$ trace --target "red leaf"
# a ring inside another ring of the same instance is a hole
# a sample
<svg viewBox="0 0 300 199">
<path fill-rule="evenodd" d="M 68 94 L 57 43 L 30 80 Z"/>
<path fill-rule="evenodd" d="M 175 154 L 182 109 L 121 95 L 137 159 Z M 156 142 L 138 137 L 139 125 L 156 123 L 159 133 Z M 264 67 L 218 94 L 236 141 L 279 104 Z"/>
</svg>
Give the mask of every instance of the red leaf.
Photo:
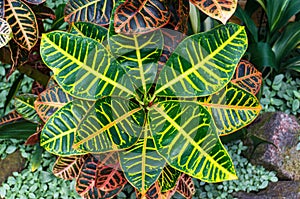
<svg viewBox="0 0 300 199">
<path fill-rule="evenodd" d="M 195 192 L 195 189 L 194 184 L 191 177 L 183 173 L 179 179 L 178 184 L 176 188 L 177 193 L 178 192 L 187 199 L 191 199 Z"/>
</svg>

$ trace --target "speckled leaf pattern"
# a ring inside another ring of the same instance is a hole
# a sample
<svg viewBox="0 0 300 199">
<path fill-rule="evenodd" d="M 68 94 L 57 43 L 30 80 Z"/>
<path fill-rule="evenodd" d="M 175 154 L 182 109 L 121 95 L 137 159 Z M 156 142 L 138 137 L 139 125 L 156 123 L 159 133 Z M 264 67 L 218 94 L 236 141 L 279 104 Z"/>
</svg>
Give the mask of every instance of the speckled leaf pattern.
<svg viewBox="0 0 300 199">
<path fill-rule="evenodd" d="M 159 75 L 155 90 L 155 95 L 160 96 L 193 97 L 205 96 L 216 92 L 225 86 L 230 80 L 240 59 L 246 50 L 247 46 L 247 36 L 244 28 L 240 26 L 231 23 L 224 26 L 219 26 L 207 32 L 193 35 L 186 38 L 180 43 L 170 57 Z"/>
<path fill-rule="evenodd" d="M 4 18 L 4 0 L 0 0 L 0 18 Z"/>
<path fill-rule="evenodd" d="M 30 4 L 33 4 L 38 5 L 43 3 L 47 1 L 45 0 L 23 0 L 26 2 Z"/>
<path fill-rule="evenodd" d="M 236 9 L 238 1 L 239 0 L 190 0 L 190 2 L 194 4 L 197 7 L 203 12 L 209 16 L 220 21 L 224 24 L 225 24 L 234 13 Z"/>
<path fill-rule="evenodd" d="M 176 188 L 176 191 L 180 193 L 184 198 L 188 199 L 192 199 L 192 198 L 195 193 L 195 187 L 193 182 L 192 177 L 189 176 L 185 174 L 182 174 L 179 180 L 178 179 L 178 184 Z"/>
<path fill-rule="evenodd" d="M 87 156 L 81 155 L 77 156 L 67 156 L 65 157 L 59 156 L 56 161 L 54 165 L 52 170 L 54 175 L 60 178 L 67 180 L 71 180 L 77 177 L 78 176 L 82 166 L 84 164 L 86 157 Z"/>
<path fill-rule="evenodd" d="M 92 23 L 86 22 L 75 22 L 77 23 L 73 23 L 70 30 L 70 33 L 74 34 L 78 34 L 84 36 L 94 39 L 99 42 L 101 43 L 106 40 L 108 31 L 107 30 L 107 29 L 103 27 Z"/>
<path fill-rule="evenodd" d="M 214 122 L 218 130 L 219 135 L 225 135 L 236 131 L 244 127 L 252 122 L 258 115 L 261 109 L 261 106 L 258 99 L 252 94 L 242 89 L 238 86 L 232 83 L 228 83 L 222 90 L 215 94 L 203 98 L 199 98 L 198 101 L 199 104 L 207 108 L 207 109 L 211 114 Z"/>
<path fill-rule="evenodd" d="M 39 123 L 40 121 L 40 119 L 34 107 L 34 102 L 37 98 L 37 96 L 32 94 L 24 94 L 17 96 L 15 99 L 15 103 L 16 111 L 25 119 L 31 122 L 35 123 Z"/>
<path fill-rule="evenodd" d="M 210 114 L 205 108 L 197 103 L 198 102 L 186 101 L 169 100 L 156 103 L 150 109 L 148 117 L 152 134 L 154 138 L 157 150 L 166 160 L 168 164 L 180 171 L 187 173 L 192 176 L 206 182 L 220 182 L 220 181 L 237 179 L 232 161 L 224 147 L 221 143 Z"/>
<path fill-rule="evenodd" d="M 37 100 L 34 103 L 35 110 L 36 110 L 40 118 L 45 122 L 47 121 L 52 114 L 67 103 L 73 100 L 73 97 L 64 92 L 59 86 L 56 86 L 48 88 L 39 95 Z"/>
<path fill-rule="evenodd" d="M 119 150 L 131 147 L 137 140 L 141 134 L 145 116 L 144 112 L 140 106 L 128 100 L 120 98 L 113 98 L 107 97 L 99 100 L 88 108 L 84 117 L 77 129 L 76 141 L 73 146 L 73 148 L 77 148 L 82 151 L 97 153 L 100 153 L 108 151 Z"/>
<path fill-rule="evenodd" d="M 170 13 L 169 13 L 164 1 L 160 0 L 128 0 L 122 4 L 116 9 L 114 21 L 115 33 L 136 33 L 147 32 L 155 30 L 162 27 L 169 21 L 170 17 Z"/>
<path fill-rule="evenodd" d="M 258 93 L 261 87 L 262 81 L 262 73 L 257 70 L 254 66 L 253 64 L 246 60 L 241 60 L 231 81 L 231 82 L 248 91 L 255 95 Z"/>
<path fill-rule="evenodd" d="M 0 18 L 0 48 L 1 48 L 7 44 L 10 40 L 12 36 L 12 31 L 9 25 L 4 19 Z"/>
<path fill-rule="evenodd" d="M 82 21 L 83 22 L 89 22 L 94 23 L 100 25 L 107 25 L 109 22 L 111 17 L 111 13 L 113 8 L 115 4 L 115 0 L 69 0 L 65 8 L 65 21 L 69 22 L 69 23 Z"/>
<path fill-rule="evenodd" d="M 156 76 L 157 70 L 157 62 L 162 52 L 163 44 L 163 39 L 161 31 L 154 31 L 149 33 L 143 34 L 138 34 L 130 35 L 118 34 L 114 35 L 109 38 L 109 46 L 111 51 L 121 65 L 127 72 L 127 74 L 135 81 L 133 81 L 136 88 L 139 88 L 141 92 L 145 95 L 149 90 L 154 82 Z"/>
<path fill-rule="evenodd" d="M 166 192 L 173 189 L 176 185 L 179 178 L 181 174 L 181 172 L 168 165 L 166 166 L 165 166 L 158 180 L 162 192 Z"/>
<path fill-rule="evenodd" d="M 22 2 L 17 0 L 8 0 L 5 4 L 5 20 L 10 24 L 14 36 L 14 40 L 21 46 L 26 49 L 29 50 L 35 45 L 38 39 L 38 31 L 36 18 L 33 12 L 30 8 L 29 6 Z"/>
<path fill-rule="evenodd" d="M 92 39 L 85 37 L 77 36 L 73 34 L 60 32 L 58 31 L 42 35 L 41 48 L 41 55 L 45 64 L 53 71 L 56 82 L 62 87 L 64 91 L 75 97 L 90 100 L 95 100 L 105 96 L 111 96 L 116 95 L 126 97 L 130 97 L 134 95 L 132 84 L 128 77 L 125 74 L 125 72 L 118 64 L 102 44 Z"/>
<path fill-rule="evenodd" d="M 146 124 L 144 131 L 141 137 L 135 145 L 131 148 L 125 151 L 120 151 L 120 160 L 121 166 L 125 175 L 127 179 L 130 183 L 132 185 L 140 192 L 142 196 L 146 196 L 145 195 L 147 191 L 157 180 L 165 165 L 165 160 L 157 153 L 152 136 L 150 134 L 148 125 Z"/>
</svg>

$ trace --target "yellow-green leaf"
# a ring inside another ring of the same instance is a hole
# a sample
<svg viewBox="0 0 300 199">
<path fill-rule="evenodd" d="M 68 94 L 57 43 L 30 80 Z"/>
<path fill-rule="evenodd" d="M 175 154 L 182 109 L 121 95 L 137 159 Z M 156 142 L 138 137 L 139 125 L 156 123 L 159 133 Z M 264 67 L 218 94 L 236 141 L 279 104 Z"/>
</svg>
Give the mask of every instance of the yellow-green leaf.
<svg viewBox="0 0 300 199">
<path fill-rule="evenodd" d="M 165 165 L 165 160 L 157 153 L 152 136 L 150 134 L 148 125 L 146 124 L 142 135 L 138 142 L 134 144 L 134 146 L 124 151 L 120 151 L 120 163 L 126 178 L 130 183 L 132 185 L 143 195 L 145 195 L 147 191 L 157 180 Z"/>
<path fill-rule="evenodd" d="M 167 101 L 159 102 L 150 107 L 148 120 L 149 118 L 150 127 L 158 152 L 165 158 L 169 165 L 187 174 L 207 182 L 218 182 L 226 180 L 232 180 L 237 179 L 232 161 L 220 140 L 210 114 L 203 106 L 191 101 L 183 101 L 169 100 Z"/>
<path fill-rule="evenodd" d="M 79 34 L 79 35 L 88 37 L 94 39 L 99 42 L 101 43 L 106 40 L 108 31 L 107 29 L 103 27 L 92 23 L 86 22 L 75 22 L 77 23 L 73 23 L 70 30 L 70 33 L 75 34 Z"/>
<path fill-rule="evenodd" d="M 258 115 L 261 109 L 261 106 L 258 99 L 252 94 L 242 89 L 238 86 L 230 82 L 227 86 L 217 93 L 203 98 L 198 98 L 198 103 L 206 108 L 210 112 L 218 130 L 219 135 L 225 135 L 236 131 L 244 127 L 252 122 Z"/>
<path fill-rule="evenodd" d="M 53 71 L 55 80 L 63 89 L 63 90 L 71 95 L 81 99 L 94 100 L 98 99 L 104 96 L 112 96 L 114 95 L 126 97 L 130 97 L 134 96 L 134 90 L 131 82 L 125 73 L 125 72 L 108 52 L 102 44 L 92 39 L 85 37 L 77 36 L 73 34 L 60 32 L 51 32 L 42 36 L 41 47 L 41 55 L 45 64 Z"/>
<path fill-rule="evenodd" d="M 109 46 L 111 51 L 120 63 L 122 67 L 126 70 L 129 75 L 133 80 L 135 87 L 140 89 L 141 92 L 145 95 L 149 90 L 154 82 L 157 73 L 158 61 L 162 52 L 163 46 L 163 39 L 161 31 L 154 31 L 149 33 L 143 34 L 138 34 L 130 35 L 118 34 L 114 35 L 109 38 Z"/>
<path fill-rule="evenodd" d="M 196 34 L 186 38 L 179 44 L 166 63 L 159 76 L 156 86 L 155 95 L 159 96 L 182 97 L 206 96 L 214 93 L 221 89 L 229 82 L 233 75 L 236 67 L 240 59 L 246 50 L 247 46 L 247 36 L 243 27 L 233 24 L 228 24 L 225 26 L 220 26 L 208 32 Z"/>
<path fill-rule="evenodd" d="M 113 97 L 115 98 L 108 97 L 98 100 L 89 106 L 86 113 L 77 130 L 76 141 L 72 147 L 77 148 L 81 151 L 99 153 L 109 151 L 122 149 L 131 147 L 139 138 L 143 127 L 145 115 L 144 110 L 137 104 L 131 101 L 121 98 Z"/>
</svg>

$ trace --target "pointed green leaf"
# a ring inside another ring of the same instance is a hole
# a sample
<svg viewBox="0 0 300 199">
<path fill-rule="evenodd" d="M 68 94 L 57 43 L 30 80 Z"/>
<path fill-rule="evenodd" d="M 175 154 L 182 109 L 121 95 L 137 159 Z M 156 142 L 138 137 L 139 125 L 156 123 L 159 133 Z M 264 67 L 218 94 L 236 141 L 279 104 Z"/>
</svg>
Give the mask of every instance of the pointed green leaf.
<svg viewBox="0 0 300 199">
<path fill-rule="evenodd" d="M 173 189 L 176 185 L 179 178 L 181 174 L 181 172 L 168 165 L 166 166 L 165 166 L 158 180 L 162 192 L 166 192 Z"/>
<path fill-rule="evenodd" d="M 207 97 L 201 98 L 198 99 L 199 104 L 207 108 L 207 109 L 211 114 L 214 122 L 218 130 L 219 135 L 225 135 L 236 131 L 244 127 L 252 122 L 258 115 L 261 109 L 261 106 L 258 99 L 252 94 L 240 88 L 236 84 L 229 83 L 227 86 L 217 93 Z"/>
<path fill-rule="evenodd" d="M 170 57 L 160 74 L 156 86 L 155 94 L 159 96 L 180 96 L 184 97 L 205 96 L 216 92 L 225 86 L 230 80 L 240 59 L 244 53 L 247 47 L 247 38 L 246 33 L 243 27 L 231 23 L 224 26 L 220 26 L 210 31 L 190 36 L 183 40 L 177 47 Z"/>
<path fill-rule="evenodd" d="M 69 23 L 81 21 L 86 21 L 94 23 L 101 25 L 106 25 L 109 23 L 111 15 L 112 10 L 115 4 L 115 0 L 69 0 L 65 8 L 65 21 L 69 22 Z"/>
<path fill-rule="evenodd" d="M 53 71 L 55 80 L 64 90 L 66 92 L 76 97 L 91 100 L 95 100 L 105 96 L 117 95 L 120 96 L 131 97 L 134 95 L 132 86 L 129 78 L 125 75 L 125 71 L 118 65 L 102 44 L 92 39 L 61 32 L 51 32 L 42 36 L 41 47 L 41 55 L 45 64 Z"/>
<path fill-rule="evenodd" d="M 128 35 L 118 34 L 114 35 L 109 38 L 109 43 L 110 49 L 120 63 L 123 68 L 125 68 L 130 77 L 132 78 L 136 88 L 139 88 L 141 92 L 145 95 L 151 87 L 154 82 L 156 76 L 157 70 L 157 62 L 159 59 L 162 52 L 163 46 L 163 39 L 161 31 L 152 31 L 154 32 L 144 34 L 140 34 Z"/>
<path fill-rule="evenodd" d="M 90 107 L 93 107 L 94 102 L 85 101 L 79 100 L 75 100 L 68 103 L 61 108 L 52 115 L 48 120 L 43 129 L 41 133 L 40 140 L 40 144 L 49 152 L 61 156 L 78 155 L 85 154 L 77 149 L 72 148 L 74 142 L 75 136 L 76 131 L 80 123 L 84 118 L 88 111 Z"/>
<path fill-rule="evenodd" d="M 37 23 L 35 15 L 31 9 L 31 8 L 21 1 L 17 0 L 7 0 L 5 4 L 5 20 L 9 23 L 12 28 L 14 39 L 19 45 L 28 50 L 31 50 L 38 40 L 38 30 Z"/>
<path fill-rule="evenodd" d="M 220 182 L 220 181 L 237 179 L 232 161 L 220 140 L 209 113 L 204 107 L 194 102 L 170 100 L 164 102 L 160 102 L 150 107 L 149 114 L 150 128 L 158 151 L 167 161 L 169 165 L 187 174 L 207 182 Z"/>
<path fill-rule="evenodd" d="M 37 96 L 32 94 L 22 94 L 24 95 L 17 96 L 15 99 L 15 103 L 16 111 L 25 119 L 34 123 L 39 123 L 40 121 L 40 119 L 34 107 L 34 102 L 37 98 Z"/>
<path fill-rule="evenodd" d="M 70 33 L 74 34 L 78 34 L 84 36 L 94 39 L 100 43 L 102 43 L 105 39 L 106 41 L 107 33 L 108 33 L 107 29 L 103 27 L 92 23 L 86 22 L 75 22 L 77 23 L 73 23 L 71 27 Z"/>
<path fill-rule="evenodd" d="M 12 31 L 9 25 L 4 19 L 0 18 L 0 48 L 1 48 L 7 44 L 12 37 Z"/>
<path fill-rule="evenodd" d="M 85 152 L 103 152 L 122 149 L 131 147 L 137 140 L 140 136 L 144 122 L 145 114 L 143 109 L 137 104 L 131 101 L 121 98 L 114 97 L 114 98 L 107 97 L 99 100 L 88 108 L 85 116 L 78 127 L 77 131 L 76 142 L 73 147 Z"/>
<path fill-rule="evenodd" d="M 156 182 L 165 165 L 165 161 L 157 152 L 154 143 L 153 139 L 150 134 L 148 125 L 146 124 L 144 131 L 141 137 L 136 144 L 132 147 L 127 150 L 120 152 L 120 160 L 121 166 L 126 177 L 130 184 L 134 186 L 142 195 L 146 194 L 147 190 Z"/>
<path fill-rule="evenodd" d="M 73 100 L 73 97 L 67 94 L 58 86 L 54 86 L 49 88 L 44 91 L 39 95 L 37 100 L 34 102 L 34 106 L 37 113 L 41 119 L 45 122 L 47 121 L 52 114 L 67 103 Z"/>
</svg>

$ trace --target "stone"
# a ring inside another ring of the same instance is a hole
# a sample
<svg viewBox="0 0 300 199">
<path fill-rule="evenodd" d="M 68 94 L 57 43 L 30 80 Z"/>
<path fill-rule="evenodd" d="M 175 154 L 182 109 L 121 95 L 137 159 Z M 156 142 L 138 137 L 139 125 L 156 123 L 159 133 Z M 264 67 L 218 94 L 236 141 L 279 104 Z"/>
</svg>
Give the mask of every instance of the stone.
<svg viewBox="0 0 300 199">
<path fill-rule="evenodd" d="M 8 157 L 4 158 L 6 159 L 0 160 L 0 185 L 10 176 L 11 176 L 13 172 L 19 172 L 23 169 L 24 169 L 26 161 L 21 155 L 21 151 L 17 151 L 13 153 L 6 156 Z"/>
<path fill-rule="evenodd" d="M 299 143 L 300 130 L 300 126 L 295 116 L 290 115 L 280 112 L 276 112 L 272 113 L 264 113 L 252 124 L 247 128 L 248 132 L 247 138 L 245 141 L 245 145 L 247 145 L 248 149 L 245 154 L 252 164 L 257 165 L 261 165 L 270 170 L 276 171 L 279 179 L 288 180 L 300 180 L 300 151 L 296 150 L 298 141 Z M 267 142 L 258 145 L 254 152 L 253 151 L 255 143 L 252 138 L 254 137 L 261 141 L 265 141 Z"/>
<path fill-rule="evenodd" d="M 264 190 L 257 193 L 251 193 L 241 192 L 233 193 L 232 195 L 237 198 L 242 199 L 299 199 L 300 197 L 300 182 L 298 181 L 278 181 L 280 182 L 270 183 L 269 182 L 269 186 Z"/>
</svg>

